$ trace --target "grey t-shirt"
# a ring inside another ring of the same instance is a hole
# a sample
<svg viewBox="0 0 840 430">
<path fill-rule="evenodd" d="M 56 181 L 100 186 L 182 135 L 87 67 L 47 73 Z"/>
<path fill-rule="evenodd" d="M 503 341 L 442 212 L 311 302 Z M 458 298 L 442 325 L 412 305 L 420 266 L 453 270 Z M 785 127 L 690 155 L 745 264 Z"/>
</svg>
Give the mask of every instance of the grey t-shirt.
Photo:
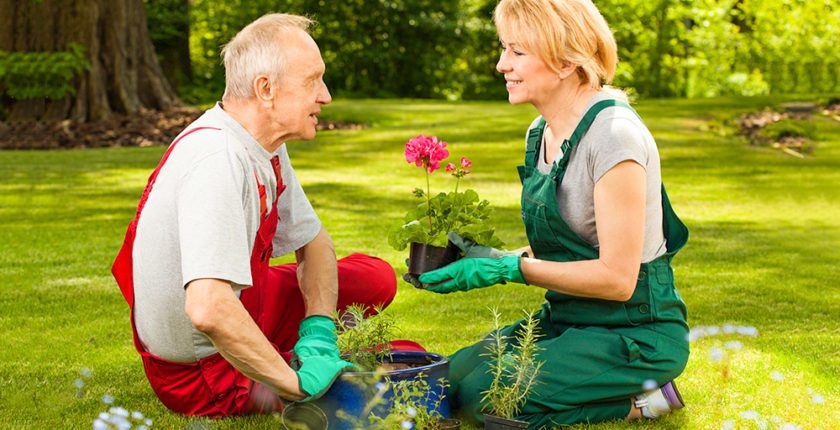
<svg viewBox="0 0 840 430">
<path fill-rule="evenodd" d="M 606 108 L 600 112 L 585 135 L 572 150 L 567 170 L 557 193 L 557 199 L 561 215 L 572 230 L 597 249 L 599 245 L 595 218 L 594 191 L 595 185 L 604 174 L 621 162 L 631 160 L 645 168 L 647 180 L 645 226 L 642 264 L 651 261 L 667 252 L 662 223 L 661 178 L 659 154 L 653 137 L 641 120 L 630 109 L 616 106 Z M 552 166 L 545 163 L 545 141 L 541 146 L 537 168 L 544 173 L 550 173 Z M 600 92 L 591 98 L 585 110 L 602 100 L 612 98 L 606 92 Z M 529 128 L 537 127 L 539 116 Z M 555 160 L 560 160 L 562 156 L 561 148 Z"/>
<path fill-rule="evenodd" d="M 182 139 L 171 153 L 159 174 L 139 220 L 133 251 L 135 303 L 135 324 L 144 347 L 154 355 L 176 362 L 193 362 L 217 352 L 209 339 L 193 327 L 185 311 L 185 285 L 194 279 L 213 278 L 231 281 L 236 292 L 251 285 L 250 258 L 260 221 L 260 206 L 257 179 L 266 189 L 267 207 L 277 203 L 280 219 L 273 241 L 275 256 L 283 255 L 302 247 L 314 238 L 321 229 L 321 224 L 295 175 L 284 143 L 275 153 L 269 153 L 238 123 L 217 104 L 187 128 L 214 127 L 222 130 L 199 130 Z M 280 158 L 282 179 L 286 187 L 278 202 L 274 202 L 277 184 L 270 161 L 275 154 Z"/>
</svg>

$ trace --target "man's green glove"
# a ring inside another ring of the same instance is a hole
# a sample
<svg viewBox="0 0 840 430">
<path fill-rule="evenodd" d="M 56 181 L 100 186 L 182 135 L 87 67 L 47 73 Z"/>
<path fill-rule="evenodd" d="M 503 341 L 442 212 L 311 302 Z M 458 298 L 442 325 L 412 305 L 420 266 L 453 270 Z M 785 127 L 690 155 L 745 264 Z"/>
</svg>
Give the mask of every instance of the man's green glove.
<svg viewBox="0 0 840 430">
<path fill-rule="evenodd" d="M 297 360 L 302 361 L 311 356 L 339 356 L 340 352 L 337 346 L 336 326 L 331 318 L 321 315 L 313 315 L 302 320 L 298 331 L 299 339 L 294 348 L 293 360 Z"/>
<path fill-rule="evenodd" d="M 447 233 L 448 240 L 458 247 L 463 254 L 463 258 L 487 258 L 500 259 L 507 256 L 516 255 L 522 255 L 522 253 L 518 253 L 515 251 L 506 251 L 487 246 L 479 245 L 473 241 L 463 237 L 453 231 Z"/>
<path fill-rule="evenodd" d="M 296 372 L 299 379 L 299 388 L 307 397 L 301 401 L 309 401 L 318 399 L 330 388 L 343 370 L 354 368 L 353 364 L 346 361 L 342 360 L 337 356 L 321 356 L 315 355 L 302 360 L 302 365 Z"/>
<path fill-rule="evenodd" d="M 419 277 L 419 281 L 425 285 L 427 290 L 439 293 L 449 293 L 459 291 L 466 291 L 477 288 L 481 288 L 507 281 L 522 283 L 527 283 L 522 275 L 520 267 L 521 257 L 512 254 L 499 259 L 487 258 L 465 258 L 437 270 L 425 273 Z M 438 283 L 438 285 L 427 285 Z"/>
<path fill-rule="evenodd" d="M 351 363 L 341 360 L 337 343 L 336 326 L 331 318 L 321 315 L 314 315 L 304 319 L 301 323 L 298 331 L 299 339 L 293 350 L 292 365 L 297 371 L 301 391 L 308 396 L 304 401 L 314 400 L 322 396 L 330 387 L 342 370 L 353 367 Z"/>
</svg>

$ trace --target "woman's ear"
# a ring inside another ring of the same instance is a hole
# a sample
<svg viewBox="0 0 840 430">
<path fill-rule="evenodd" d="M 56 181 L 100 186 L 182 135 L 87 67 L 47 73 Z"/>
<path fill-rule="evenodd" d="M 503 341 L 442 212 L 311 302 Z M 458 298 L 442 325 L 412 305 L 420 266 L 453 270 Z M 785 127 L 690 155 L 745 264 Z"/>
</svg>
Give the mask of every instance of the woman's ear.
<svg viewBox="0 0 840 430">
<path fill-rule="evenodd" d="M 559 71 L 558 70 L 558 75 L 561 80 L 564 80 L 577 70 L 578 65 L 571 63 L 567 61 L 563 61 L 562 65 Z"/>
</svg>

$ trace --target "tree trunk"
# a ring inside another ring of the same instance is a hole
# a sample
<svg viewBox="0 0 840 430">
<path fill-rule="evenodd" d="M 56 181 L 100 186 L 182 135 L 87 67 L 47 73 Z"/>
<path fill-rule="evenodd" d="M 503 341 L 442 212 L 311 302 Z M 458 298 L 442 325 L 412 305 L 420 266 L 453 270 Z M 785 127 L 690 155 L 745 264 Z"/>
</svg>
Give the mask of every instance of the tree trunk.
<svg viewBox="0 0 840 430">
<path fill-rule="evenodd" d="M 52 121 L 67 119 L 83 121 L 105 119 L 113 112 L 131 114 L 141 108 L 164 109 L 179 105 L 180 102 L 163 75 L 148 33 L 143 0 L 0 0 L 0 21 L 9 24 L 0 28 L 0 51 L 63 51 L 72 42 L 85 47 L 90 67 L 76 78 L 76 93 L 57 101 L 43 99 L 25 100 L 5 100 L 9 121 L 33 120 Z"/>
</svg>

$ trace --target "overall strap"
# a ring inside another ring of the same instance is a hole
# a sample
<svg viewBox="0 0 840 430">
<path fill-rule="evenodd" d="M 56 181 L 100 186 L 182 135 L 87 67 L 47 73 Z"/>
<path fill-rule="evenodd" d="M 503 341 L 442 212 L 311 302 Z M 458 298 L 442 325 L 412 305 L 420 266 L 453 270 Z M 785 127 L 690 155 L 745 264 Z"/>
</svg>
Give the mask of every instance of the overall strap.
<svg viewBox="0 0 840 430">
<path fill-rule="evenodd" d="M 139 218 L 159 173 L 162 168 L 168 159 L 173 150 L 179 142 L 191 134 L 197 131 L 208 129 L 217 131 L 222 129 L 214 127 L 196 127 L 185 132 L 181 135 L 171 144 L 154 170 L 151 174 L 142 195 L 135 214 L 135 220 Z"/>
<path fill-rule="evenodd" d="M 568 140 L 564 140 L 561 146 L 562 158 L 557 161 L 558 166 L 564 167 L 568 162 L 572 150 L 580 141 L 589 129 L 597 116 L 601 111 L 609 107 L 620 106 L 629 109 L 635 113 L 635 111 L 628 103 L 615 99 L 606 99 L 598 102 L 588 109 Z"/>
<path fill-rule="evenodd" d="M 545 120 L 541 115 L 538 124 L 530 129 L 526 141 L 525 165 L 531 167 L 535 167 L 538 155 L 538 149 L 541 143 L 544 129 L 546 124 Z"/>
</svg>

